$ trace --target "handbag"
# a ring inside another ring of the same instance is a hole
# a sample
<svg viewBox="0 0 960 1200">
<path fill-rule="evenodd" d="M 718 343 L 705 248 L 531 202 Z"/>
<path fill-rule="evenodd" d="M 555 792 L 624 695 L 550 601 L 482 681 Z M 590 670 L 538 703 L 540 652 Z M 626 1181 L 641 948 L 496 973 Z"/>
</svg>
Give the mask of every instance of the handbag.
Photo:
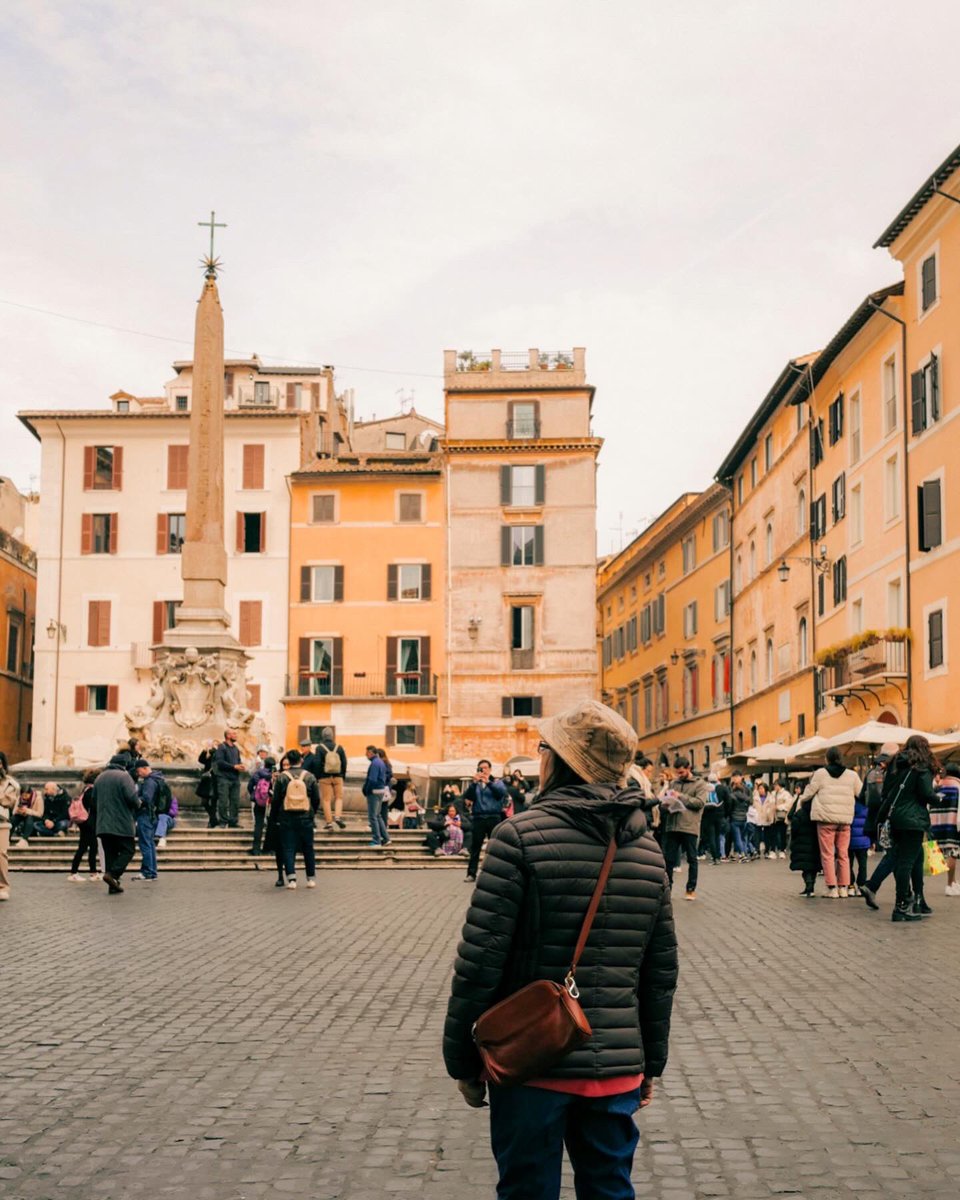
<svg viewBox="0 0 960 1200">
<path fill-rule="evenodd" d="M 579 993 L 575 980 L 576 970 L 608 880 L 617 848 L 615 839 L 611 839 L 602 864 L 596 886 L 584 919 L 569 968 L 562 985 L 549 980 L 539 980 L 529 984 L 484 1012 L 474 1024 L 472 1033 L 489 1082 L 499 1085 L 517 1085 L 540 1075 L 592 1036 L 592 1029 L 578 1001 Z"/>
<path fill-rule="evenodd" d="M 908 770 L 887 812 L 887 816 L 881 824 L 878 833 L 877 843 L 883 850 L 889 850 L 892 846 L 892 836 L 890 819 L 892 815 L 896 804 L 913 770 Z"/>
<path fill-rule="evenodd" d="M 924 876 L 935 876 L 945 873 L 948 869 L 946 861 L 939 843 L 933 839 L 929 839 L 924 842 L 923 853 Z"/>
</svg>

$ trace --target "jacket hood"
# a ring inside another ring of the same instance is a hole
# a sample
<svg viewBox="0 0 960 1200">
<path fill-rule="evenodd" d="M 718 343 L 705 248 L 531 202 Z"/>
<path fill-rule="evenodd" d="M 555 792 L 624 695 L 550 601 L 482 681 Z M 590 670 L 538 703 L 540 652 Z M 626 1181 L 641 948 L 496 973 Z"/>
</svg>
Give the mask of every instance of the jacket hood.
<svg viewBox="0 0 960 1200">
<path fill-rule="evenodd" d="M 112 757 L 109 762 L 107 769 L 111 769 L 129 771 L 130 759 L 129 755 L 125 753 L 121 753 Z"/>
<path fill-rule="evenodd" d="M 647 802 L 637 786 L 622 788 L 614 784 L 584 784 L 554 790 L 538 798 L 533 805 L 533 811 L 548 811 L 594 840 L 607 842 L 614 836 L 620 846 L 637 840 L 647 832 L 647 820 L 643 809 Z"/>
<path fill-rule="evenodd" d="M 843 775 L 847 768 L 840 764 L 829 764 L 825 767 L 827 771 L 833 779 L 838 779 Z"/>
</svg>

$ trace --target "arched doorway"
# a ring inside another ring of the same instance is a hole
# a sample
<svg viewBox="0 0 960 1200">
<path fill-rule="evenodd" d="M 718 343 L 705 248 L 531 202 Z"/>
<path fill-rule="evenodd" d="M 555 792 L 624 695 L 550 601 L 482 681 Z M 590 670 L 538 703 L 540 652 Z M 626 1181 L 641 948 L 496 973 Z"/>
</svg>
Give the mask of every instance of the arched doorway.
<svg viewBox="0 0 960 1200">
<path fill-rule="evenodd" d="M 901 724 L 899 716 L 894 710 L 885 710 L 877 715 L 876 719 L 878 723 L 892 725 L 897 725 Z"/>
</svg>

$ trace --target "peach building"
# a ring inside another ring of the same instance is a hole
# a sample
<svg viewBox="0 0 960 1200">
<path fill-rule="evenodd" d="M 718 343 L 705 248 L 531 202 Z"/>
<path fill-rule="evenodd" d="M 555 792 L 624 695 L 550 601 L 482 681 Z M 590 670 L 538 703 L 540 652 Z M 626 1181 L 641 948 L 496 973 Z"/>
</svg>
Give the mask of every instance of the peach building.
<svg viewBox="0 0 960 1200">
<path fill-rule="evenodd" d="M 811 500 L 807 395 L 809 372 L 814 355 L 789 360 L 717 472 L 717 479 L 730 489 L 732 500 L 732 572 L 733 734 L 734 750 L 739 752 L 768 741 L 792 742 L 813 734 L 815 721 L 813 655 L 813 594 L 817 549 L 811 546 L 809 517 Z"/>
<path fill-rule="evenodd" d="M 26 543 L 27 514 L 34 498 L 22 496 L 10 480 L 0 477 L 0 598 L 4 607 L 0 611 L 0 633 L 3 639 L 0 649 L 0 747 L 11 765 L 29 758 L 32 729 L 34 650 L 36 631 L 36 554 Z"/>
<path fill-rule="evenodd" d="M 601 695 L 639 732 L 641 749 L 652 759 L 671 761 L 676 752 L 688 756 L 696 768 L 705 768 L 728 752 L 731 732 L 730 543 L 730 506 L 728 490 L 716 483 L 703 493 L 685 493 L 624 549 L 601 563 L 597 581 L 598 618 L 601 644 Z"/>
<path fill-rule="evenodd" d="M 449 350 L 444 353 L 445 436 L 442 442 L 446 474 L 447 596 L 445 719 L 445 756 L 452 757 L 488 756 L 501 761 L 536 752 L 535 719 L 596 693 L 595 592 L 596 570 L 596 460 L 602 443 L 590 430 L 594 388 L 586 381 L 584 349 L 568 353 L 492 351 L 487 357 Z"/>
<path fill-rule="evenodd" d="M 286 717 L 284 745 L 318 741 L 324 726 L 331 726 L 349 756 L 362 756 L 368 743 L 383 747 L 401 761 L 427 762 L 441 758 L 442 737 L 438 697 L 444 670 L 444 582 L 446 537 L 442 463 L 438 455 L 411 451 L 342 452 L 337 459 L 321 459 L 291 474 L 289 651 L 284 701 Z"/>
</svg>

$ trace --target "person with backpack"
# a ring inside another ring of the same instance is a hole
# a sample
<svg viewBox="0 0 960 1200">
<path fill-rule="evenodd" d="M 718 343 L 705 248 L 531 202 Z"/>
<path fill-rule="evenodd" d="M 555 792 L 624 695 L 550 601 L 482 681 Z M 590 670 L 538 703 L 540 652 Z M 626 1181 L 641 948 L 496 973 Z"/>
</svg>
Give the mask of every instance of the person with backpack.
<svg viewBox="0 0 960 1200">
<path fill-rule="evenodd" d="M 343 817 L 344 781 L 347 769 L 347 757 L 343 747 L 335 742 L 334 733 L 332 727 L 323 727 L 317 749 L 304 760 L 304 768 L 317 778 L 324 817 L 324 831 L 329 832 L 347 827 Z"/>
<path fill-rule="evenodd" d="M 20 802 L 20 788 L 16 779 L 8 773 L 6 756 L 0 752 L 0 901 L 9 900 L 10 890 L 8 852 L 14 815 Z"/>
<path fill-rule="evenodd" d="M 68 878 L 72 882 L 82 882 L 85 877 L 78 872 L 85 853 L 88 859 L 88 877 L 91 882 L 97 882 L 101 879 L 98 868 L 98 846 L 96 832 L 96 802 L 94 796 L 94 783 L 99 773 L 99 769 L 93 768 L 83 772 L 81 792 L 70 802 L 68 813 L 71 823 L 77 826 L 79 833 L 78 845 L 73 858 Z"/>
<path fill-rule="evenodd" d="M 138 779 L 137 792 L 140 803 L 136 818 L 136 834 L 141 857 L 141 871 L 131 879 L 143 881 L 156 881 L 158 877 L 156 847 L 157 818 L 161 808 L 169 805 L 169 787 L 160 772 L 154 771 L 146 760 L 138 759 L 135 764 Z"/>
<path fill-rule="evenodd" d="M 248 781 L 248 791 L 254 823 L 253 840 L 249 855 L 256 857 L 261 856 L 265 820 L 273 787 L 273 780 L 276 763 L 274 759 L 268 756 L 260 760 L 252 772 Z"/>
<path fill-rule="evenodd" d="M 156 830 L 156 845 L 158 849 L 166 848 L 166 837 L 176 826 L 179 813 L 179 804 L 177 798 L 170 788 L 162 774 L 160 778 L 161 783 L 158 798 L 158 806 Z"/>
<path fill-rule="evenodd" d="M 314 817 L 321 804 L 317 781 L 311 773 L 303 769 L 301 753 L 293 748 L 285 754 L 290 767 L 278 775 L 274 787 L 274 804 L 278 811 L 278 821 L 284 852 L 284 867 L 287 889 L 297 889 L 295 860 L 298 850 L 302 856 L 306 873 L 306 887 L 316 887 L 316 864 L 314 846 Z"/>
<path fill-rule="evenodd" d="M 96 832 L 103 846 L 105 865 L 103 877 L 111 895 L 122 894 L 121 878 L 134 853 L 135 816 L 140 806 L 137 790 L 130 776 L 126 756 L 115 755 L 105 769 L 98 775 L 94 785 L 94 799 L 96 810 Z"/>
</svg>

